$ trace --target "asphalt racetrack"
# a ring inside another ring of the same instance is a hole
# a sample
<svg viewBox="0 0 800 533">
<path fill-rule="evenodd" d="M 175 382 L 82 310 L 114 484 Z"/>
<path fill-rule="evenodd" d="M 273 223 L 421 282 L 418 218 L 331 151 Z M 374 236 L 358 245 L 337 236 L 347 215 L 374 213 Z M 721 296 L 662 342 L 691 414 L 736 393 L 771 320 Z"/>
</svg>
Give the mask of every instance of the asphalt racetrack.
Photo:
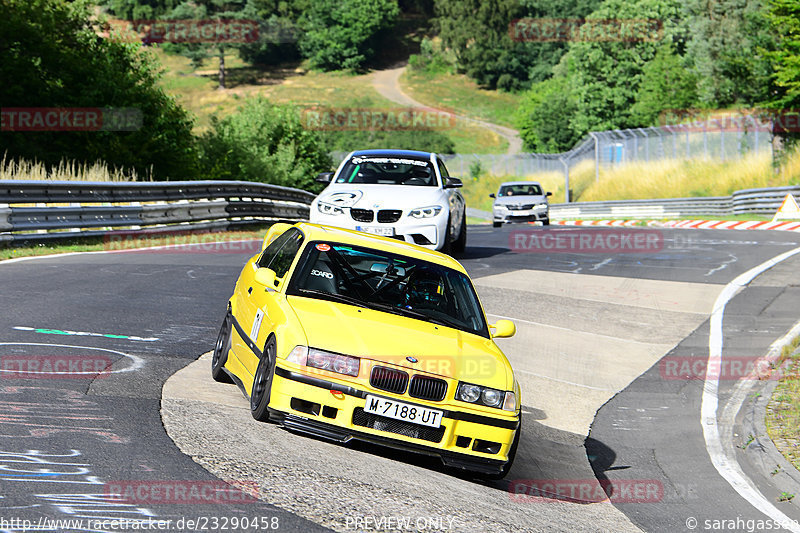
<svg viewBox="0 0 800 533">
<path fill-rule="evenodd" d="M 497 340 L 514 367 L 522 387 L 524 426 L 517 462 L 505 480 L 487 483 L 444 470 L 437 460 L 358 443 L 334 444 L 254 421 L 238 387 L 212 382 L 208 359 L 234 283 L 245 260 L 260 249 L 259 243 L 68 255 L 0 263 L 0 480 L 0 531 L 118 531 L 139 529 L 179 531 L 668 531 L 800 530 L 800 510 L 794 501 L 778 502 L 780 492 L 793 491 L 793 478 L 776 467 L 758 430 L 758 412 L 774 381 L 748 378 L 753 363 L 800 320 L 800 234 L 792 232 L 512 226 L 499 229 L 470 225 L 467 251 L 458 257 L 472 277 L 490 320 L 509 317 L 518 325 L 516 337 Z M 714 356 L 724 369 L 714 381 L 703 370 Z M 71 365 L 68 378 L 53 367 L 56 363 Z M 95 374 L 109 362 L 112 371 Z"/>
</svg>

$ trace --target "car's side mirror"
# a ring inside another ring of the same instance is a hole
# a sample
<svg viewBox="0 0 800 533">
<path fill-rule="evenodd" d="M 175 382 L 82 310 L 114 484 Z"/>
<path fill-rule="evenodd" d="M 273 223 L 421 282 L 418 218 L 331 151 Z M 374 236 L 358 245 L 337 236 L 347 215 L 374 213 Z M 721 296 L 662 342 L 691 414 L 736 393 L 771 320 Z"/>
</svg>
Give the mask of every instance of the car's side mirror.
<svg viewBox="0 0 800 533">
<path fill-rule="evenodd" d="M 463 183 L 462 182 L 459 178 L 449 177 L 447 179 L 446 177 L 444 188 L 459 188 L 463 187 Z"/>
<path fill-rule="evenodd" d="M 490 196 L 488 197 L 492 198 L 496 198 L 496 195 L 493 193 L 492 193 L 488 195 Z"/>
<path fill-rule="evenodd" d="M 552 196 L 552 192 L 548 192 L 547 191 L 546 196 L 550 197 L 548 196 Z"/>
<path fill-rule="evenodd" d="M 268 288 L 274 288 L 276 284 L 276 273 L 271 269 L 263 267 L 265 268 L 259 268 L 256 272 L 254 278 L 257 283 L 264 286 Z"/>
<path fill-rule="evenodd" d="M 334 173 L 332 172 L 323 172 L 319 174 L 318 175 L 315 179 L 316 182 L 326 183 L 330 183 Z"/>
<path fill-rule="evenodd" d="M 291 224 L 283 223 L 274 223 L 269 229 L 265 236 L 261 247 L 262 251 L 273 241 L 279 236 L 293 226 Z"/>
<path fill-rule="evenodd" d="M 516 327 L 514 323 L 510 320 L 500 319 L 495 324 L 488 326 L 492 329 L 494 329 L 494 333 L 492 335 L 493 338 L 503 338 L 512 337 L 516 332 Z"/>
</svg>

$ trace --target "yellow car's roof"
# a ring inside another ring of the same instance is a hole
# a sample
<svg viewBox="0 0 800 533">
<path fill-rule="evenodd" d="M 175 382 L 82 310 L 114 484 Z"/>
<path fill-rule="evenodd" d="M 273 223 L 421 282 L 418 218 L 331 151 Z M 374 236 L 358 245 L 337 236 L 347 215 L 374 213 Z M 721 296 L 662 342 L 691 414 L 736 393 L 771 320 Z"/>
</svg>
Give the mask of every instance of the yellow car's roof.
<svg viewBox="0 0 800 533">
<path fill-rule="evenodd" d="M 362 232 L 324 225 L 314 224 L 306 222 L 300 222 L 294 225 L 301 230 L 309 240 L 328 240 L 340 243 L 371 248 L 378 250 L 402 255 L 431 262 L 454 269 L 465 274 L 466 272 L 462 265 L 448 255 L 397 239 L 367 234 Z"/>
</svg>

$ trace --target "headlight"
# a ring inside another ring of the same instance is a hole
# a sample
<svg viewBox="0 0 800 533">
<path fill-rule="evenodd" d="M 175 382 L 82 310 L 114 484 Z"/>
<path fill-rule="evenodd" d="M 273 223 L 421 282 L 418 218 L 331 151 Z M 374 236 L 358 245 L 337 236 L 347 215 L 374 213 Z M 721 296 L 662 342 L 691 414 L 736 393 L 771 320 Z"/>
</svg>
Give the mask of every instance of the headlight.
<svg viewBox="0 0 800 533">
<path fill-rule="evenodd" d="M 540 204 L 538 204 L 534 205 L 534 209 L 544 209 L 548 207 L 548 204 L 542 203 Z"/>
<path fill-rule="evenodd" d="M 294 363 L 314 368 L 356 377 L 359 373 L 360 365 L 360 358 L 338 354 L 304 346 L 296 346 L 288 356 L 287 360 Z"/>
<path fill-rule="evenodd" d="M 503 395 L 500 391 L 493 389 L 484 389 L 482 393 L 481 398 L 484 404 L 491 407 L 496 407 L 500 404 L 503 399 Z"/>
<path fill-rule="evenodd" d="M 506 206 L 501 204 L 500 204 L 493 206 L 494 208 L 494 210 L 501 211 L 508 210 Z"/>
<path fill-rule="evenodd" d="M 431 218 L 437 216 L 442 210 L 442 206 L 430 206 L 426 207 L 422 207 L 413 209 L 409 212 L 409 216 L 413 218 Z"/>
<path fill-rule="evenodd" d="M 457 397 L 461 400 L 466 402 L 473 403 L 477 401 L 480 397 L 481 393 L 481 387 L 474 385 L 463 383 L 459 386 Z"/>
<path fill-rule="evenodd" d="M 515 411 L 516 407 L 516 401 L 514 392 L 507 392 L 462 382 L 459 385 L 456 394 L 456 400 L 508 410 Z M 511 409 L 508 409 L 507 405 L 511 405 Z"/>
<path fill-rule="evenodd" d="M 317 209 L 322 213 L 328 215 L 340 215 L 344 213 L 343 209 L 334 205 L 322 202 L 318 202 Z"/>
</svg>

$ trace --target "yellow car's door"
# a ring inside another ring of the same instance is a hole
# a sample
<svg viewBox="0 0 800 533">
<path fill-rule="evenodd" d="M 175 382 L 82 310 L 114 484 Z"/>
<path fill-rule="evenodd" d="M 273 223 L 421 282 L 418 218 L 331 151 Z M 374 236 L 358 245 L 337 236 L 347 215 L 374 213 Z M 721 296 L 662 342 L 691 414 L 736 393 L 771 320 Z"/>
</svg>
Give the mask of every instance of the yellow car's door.
<svg viewBox="0 0 800 533">
<path fill-rule="evenodd" d="M 303 242 L 304 236 L 297 228 L 291 228 L 271 243 L 257 260 L 250 264 L 246 265 L 240 278 L 237 293 L 237 309 L 235 317 L 244 335 L 237 335 L 238 339 L 234 343 L 234 351 L 240 364 L 252 378 L 258 366 L 259 358 L 254 350 L 262 350 L 267 337 L 275 328 L 276 321 L 280 321 L 283 314 L 280 300 L 284 300 L 283 290 L 288 273 Z"/>
</svg>

